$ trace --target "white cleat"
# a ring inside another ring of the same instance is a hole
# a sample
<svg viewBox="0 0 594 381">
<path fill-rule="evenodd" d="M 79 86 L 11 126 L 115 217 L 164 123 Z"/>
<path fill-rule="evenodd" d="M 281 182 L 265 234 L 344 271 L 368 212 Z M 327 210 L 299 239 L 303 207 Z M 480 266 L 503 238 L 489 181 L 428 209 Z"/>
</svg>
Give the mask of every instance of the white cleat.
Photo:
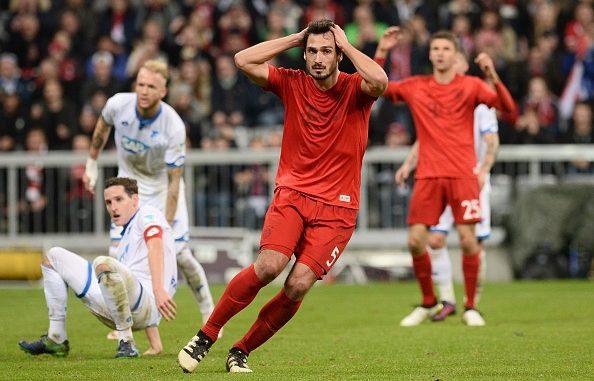
<svg viewBox="0 0 594 381">
<path fill-rule="evenodd" d="M 485 320 L 483 318 L 479 312 L 475 309 L 467 309 L 462 315 L 462 322 L 468 326 L 485 326 L 486 324 Z"/>
<path fill-rule="evenodd" d="M 196 368 L 201 360 L 205 357 L 213 343 L 206 335 L 199 331 L 195 336 L 191 338 L 187 345 L 178 353 L 178 363 L 184 372 L 189 373 L 193 372 Z"/>
<path fill-rule="evenodd" d="M 411 313 L 401 320 L 400 326 L 407 327 L 416 326 L 438 314 L 443 308 L 443 304 L 439 303 L 432 307 L 425 307 L 419 306 L 414 309 Z"/>
</svg>

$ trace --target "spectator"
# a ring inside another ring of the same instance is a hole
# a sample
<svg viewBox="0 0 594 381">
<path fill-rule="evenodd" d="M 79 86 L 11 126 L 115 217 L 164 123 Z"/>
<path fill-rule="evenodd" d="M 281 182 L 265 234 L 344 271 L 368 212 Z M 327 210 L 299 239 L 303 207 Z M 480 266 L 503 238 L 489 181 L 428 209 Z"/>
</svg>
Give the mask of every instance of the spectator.
<svg viewBox="0 0 594 381">
<path fill-rule="evenodd" d="M 304 10 L 304 16 L 302 21 L 302 25 L 305 26 L 314 20 L 327 19 L 333 21 L 338 25 L 342 27 L 346 24 L 346 16 L 343 7 L 337 2 L 333 0 L 311 0 Z"/>
<path fill-rule="evenodd" d="M 525 144 L 539 144 L 552 143 L 556 142 L 559 131 L 557 102 L 555 97 L 549 91 L 546 83 L 542 77 L 535 77 L 530 80 L 528 89 L 528 93 L 521 105 L 521 114 L 517 121 L 516 128 L 518 132 L 516 143 Z"/>
<path fill-rule="evenodd" d="M 245 126 L 246 121 L 246 114 L 249 90 L 251 86 L 244 76 L 240 76 L 235 65 L 232 57 L 227 55 L 222 55 L 215 60 L 216 74 L 212 89 L 212 123 L 214 128 Z"/>
<path fill-rule="evenodd" d="M 79 163 L 74 165 L 70 169 L 70 178 L 68 190 L 64 196 L 64 200 L 69 216 L 68 220 L 70 224 L 68 232 L 91 232 L 93 229 L 93 195 L 85 189 L 82 179 L 85 171 L 85 167 L 84 163 Z M 79 153 L 88 153 L 91 142 L 90 136 L 83 134 L 76 134 L 72 140 L 72 152 Z"/>
<path fill-rule="evenodd" d="M 260 163 L 248 164 L 243 170 L 236 172 L 234 176 L 234 181 L 236 192 L 235 210 L 240 226 L 254 230 L 261 229 L 269 200 L 269 195 L 271 175 L 267 166 Z M 260 151 L 266 148 L 264 139 L 257 135 L 250 139 L 249 148 L 255 152 Z"/>
<path fill-rule="evenodd" d="M 8 93 L 3 96 L 0 95 L 2 106 L 0 110 L 0 151 L 5 152 L 15 150 L 22 150 L 24 147 L 24 140 L 27 122 L 25 116 L 25 109 L 19 96 L 15 93 Z"/>
<path fill-rule="evenodd" d="M 122 46 L 125 50 L 129 51 L 136 36 L 135 21 L 136 23 L 136 13 L 135 8 L 131 7 L 128 0 L 110 0 L 109 7 L 99 14 L 98 31 L 99 35 L 107 35 L 116 43 Z"/>
<path fill-rule="evenodd" d="M 17 56 L 22 77 L 26 79 L 32 78 L 36 67 L 38 66 L 47 50 L 47 35 L 41 31 L 39 18 L 33 13 L 17 14 L 10 22 L 10 28 L 8 32 L 8 41 L 6 45 L 6 50 L 13 53 Z"/>
<path fill-rule="evenodd" d="M 25 233 L 40 233 L 49 231 L 49 227 L 47 223 L 46 208 L 48 204 L 48 199 L 46 190 L 45 171 L 40 156 L 38 161 L 32 164 L 27 165 L 21 175 L 21 182 L 22 186 L 21 195 L 18 206 L 20 223 L 20 232 Z M 48 146 L 45 132 L 40 128 L 35 127 L 28 131 L 26 136 L 25 147 L 27 153 L 37 155 L 42 155 L 47 152 Z"/>
<path fill-rule="evenodd" d="M 123 84 L 112 75 L 113 57 L 108 51 L 97 51 L 92 55 L 91 59 L 93 70 L 93 74 L 86 79 L 82 84 L 81 95 L 82 100 L 89 100 L 94 92 L 101 91 L 108 97 L 110 97 L 116 93 L 121 91 Z"/>
<path fill-rule="evenodd" d="M 164 32 L 159 22 L 152 20 L 147 20 L 144 24 L 142 30 L 142 35 L 140 40 L 136 41 L 130 55 L 127 63 L 126 72 L 127 76 L 131 78 L 136 77 L 138 71 L 143 64 L 148 60 L 152 60 L 157 59 L 168 63 L 167 50 L 162 50 L 162 45 L 164 41 Z"/>
<path fill-rule="evenodd" d="M 16 55 L 12 53 L 2 53 L 0 56 L 0 96 L 3 94 L 16 94 L 23 102 L 28 103 L 30 100 L 34 85 L 32 81 L 22 78 L 19 69 Z"/>
<path fill-rule="evenodd" d="M 57 80 L 50 80 L 45 83 L 43 94 L 43 100 L 31 107 L 31 120 L 43 128 L 46 134 L 47 143 L 49 150 L 65 150 L 71 148 L 71 139 L 73 135 L 76 124 L 76 111 L 74 106 L 69 100 L 64 97 L 62 85 Z"/>
<path fill-rule="evenodd" d="M 570 127 L 568 131 L 563 138 L 562 142 L 569 144 L 594 144 L 594 136 L 593 125 L 594 121 L 593 116 L 592 105 L 586 102 L 580 102 L 575 105 Z M 566 170 L 568 174 L 594 174 L 594 162 L 585 160 L 575 160 L 567 164 Z"/>
<path fill-rule="evenodd" d="M 174 108 L 181 118 L 186 126 L 186 135 L 191 147 L 198 147 L 204 130 L 203 124 L 207 119 L 208 114 L 204 104 L 199 102 L 195 97 L 190 85 L 182 82 L 178 82 L 174 85 L 170 86 L 168 103 Z"/>
</svg>

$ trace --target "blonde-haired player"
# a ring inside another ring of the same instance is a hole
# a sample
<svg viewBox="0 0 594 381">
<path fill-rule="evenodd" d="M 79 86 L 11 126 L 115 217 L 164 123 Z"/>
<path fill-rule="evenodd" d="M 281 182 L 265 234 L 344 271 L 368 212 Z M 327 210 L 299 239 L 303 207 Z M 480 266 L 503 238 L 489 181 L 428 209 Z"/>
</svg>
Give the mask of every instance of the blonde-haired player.
<svg viewBox="0 0 594 381">
<path fill-rule="evenodd" d="M 204 270 L 192 253 L 189 247 L 189 225 L 183 178 L 185 155 L 186 129 L 182 120 L 174 109 L 162 100 L 167 92 L 168 68 L 166 63 L 155 60 L 149 60 L 142 65 L 136 77 L 135 92 L 114 94 L 107 102 L 95 127 L 83 182 L 92 193 L 98 174 L 96 161 L 104 147 L 112 128 L 115 128 L 115 139 L 118 161 L 118 176 L 132 177 L 138 181 L 140 201 L 145 204 L 153 205 L 164 213 L 173 230 L 176 244 L 177 262 L 192 291 L 200 306 L 200 310 L 205 322 L 212 311 L 214 305 Z M 113 225 L 110 233 L 113 248 L 120 237 L 120 230 Z"/>
</svg>

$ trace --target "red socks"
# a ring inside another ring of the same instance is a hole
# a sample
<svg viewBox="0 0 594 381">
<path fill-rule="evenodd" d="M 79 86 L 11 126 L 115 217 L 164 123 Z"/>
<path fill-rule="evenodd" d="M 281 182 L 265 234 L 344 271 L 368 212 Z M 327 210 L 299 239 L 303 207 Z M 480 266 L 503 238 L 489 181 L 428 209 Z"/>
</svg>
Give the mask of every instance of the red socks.
<svg viewBox="0 0 594 381">
<path fill-rule="evenodd" d="M 480 265 L 480 251 L 472 255 L 463 255 L 462 262 L 462 267 L 464 279 L 465 292 L 466 298 L 465 304 L 465 308 L 475 308 L 475 298 L 478 280 L 478 277 Z"/>
<path fill-rule="evenodd" d="M 228 285 L 220 299 L 216 305 L 209 319 L 202 329 L 203 332 L 214 341 L 216 341 L 220 330 L 231 318 L 251 303 L 256 296 L 260 289 L 266 285 L 257 277 L 253 265 L 244 269 L 235 276 Z"/>
<path fill-rule="evenodd" d="M 422 302 L 423 306 L 432 306 L 436 304 L 437 300 L 434 292 L 432 278 L 432 270 L 431 261 L 429 253 L 426 251 L 421 255 L 412 257 L 415 276 L 421 288 L 422 294 L 423 295 Z"/>
<path fill-rule="evenodd" d="M 241 340 L 232 346 L 239 348 L 247 354 L 256 349 L 270 338 L 294 316 L 301 305 L 301 301 L 294 301 L 288 298 L 285 294 L 284 289 L 281 289 L 279 293 L 268 302 L 261 310 L 255 322 L 250 329 Z"/>
</svg>

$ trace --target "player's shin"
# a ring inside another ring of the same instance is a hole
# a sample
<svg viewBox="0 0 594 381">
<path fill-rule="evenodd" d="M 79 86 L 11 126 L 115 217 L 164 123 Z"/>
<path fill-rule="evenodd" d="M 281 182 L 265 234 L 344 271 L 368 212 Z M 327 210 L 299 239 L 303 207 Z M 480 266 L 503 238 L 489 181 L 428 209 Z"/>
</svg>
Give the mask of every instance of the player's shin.
<svg viewBox="0 0 594 381">
<path fill-rule="evenodd" d="M 477 287 L 475 297 L 475 305 L 478 305 L 480 298 L 484 285 L 484 283 L 486 279 L 486 253 L 484 249 L 480 251 L 480 261 L 478 279 L 477 283 Z"/>
<path fill-rule="evenodd" d="M 434 249 L 428 248 L 431 258 L 433 280 L 438 290 L 441 300 L 452 304 L 456 304 L 453 282 L 451 261 L 448 252 L 447 247 L 441 247 L 443 248 Z"/>
<path fill-rule="evenodd" d="M 186 247 L 177 253 L 177 262 L 185 277 L 191 289 L 194 296 L 199 304 L 201 313 L 203 317 L 203 322 L 206 323 L 206 321 L 212 312 L 214 304 L 205 272 L 203 268 L 193 255 L 190 249 Z"/>
<path fill-rule="evenodd" d="M 99 285 L 105 302 L 110 311 L 112 319 L 115 324 L 118 334 L 120 340 L 128 341 L 132 341 L 133 337 L 131 328 L 133 323 L 129 300 L 123 277 L 118 272 L 104 271 L 98 274 Z"/>
<path fill-rule="evenodd" d="M 66 325 L 67 297 L 67 285 L 57 272 L 53 268 L 42 265 L 43 280 L 45 297 L 48 310 L 49 324 L 48 337 L 56 343 L 61 343 L 67 340 Z"/>
</svg>

